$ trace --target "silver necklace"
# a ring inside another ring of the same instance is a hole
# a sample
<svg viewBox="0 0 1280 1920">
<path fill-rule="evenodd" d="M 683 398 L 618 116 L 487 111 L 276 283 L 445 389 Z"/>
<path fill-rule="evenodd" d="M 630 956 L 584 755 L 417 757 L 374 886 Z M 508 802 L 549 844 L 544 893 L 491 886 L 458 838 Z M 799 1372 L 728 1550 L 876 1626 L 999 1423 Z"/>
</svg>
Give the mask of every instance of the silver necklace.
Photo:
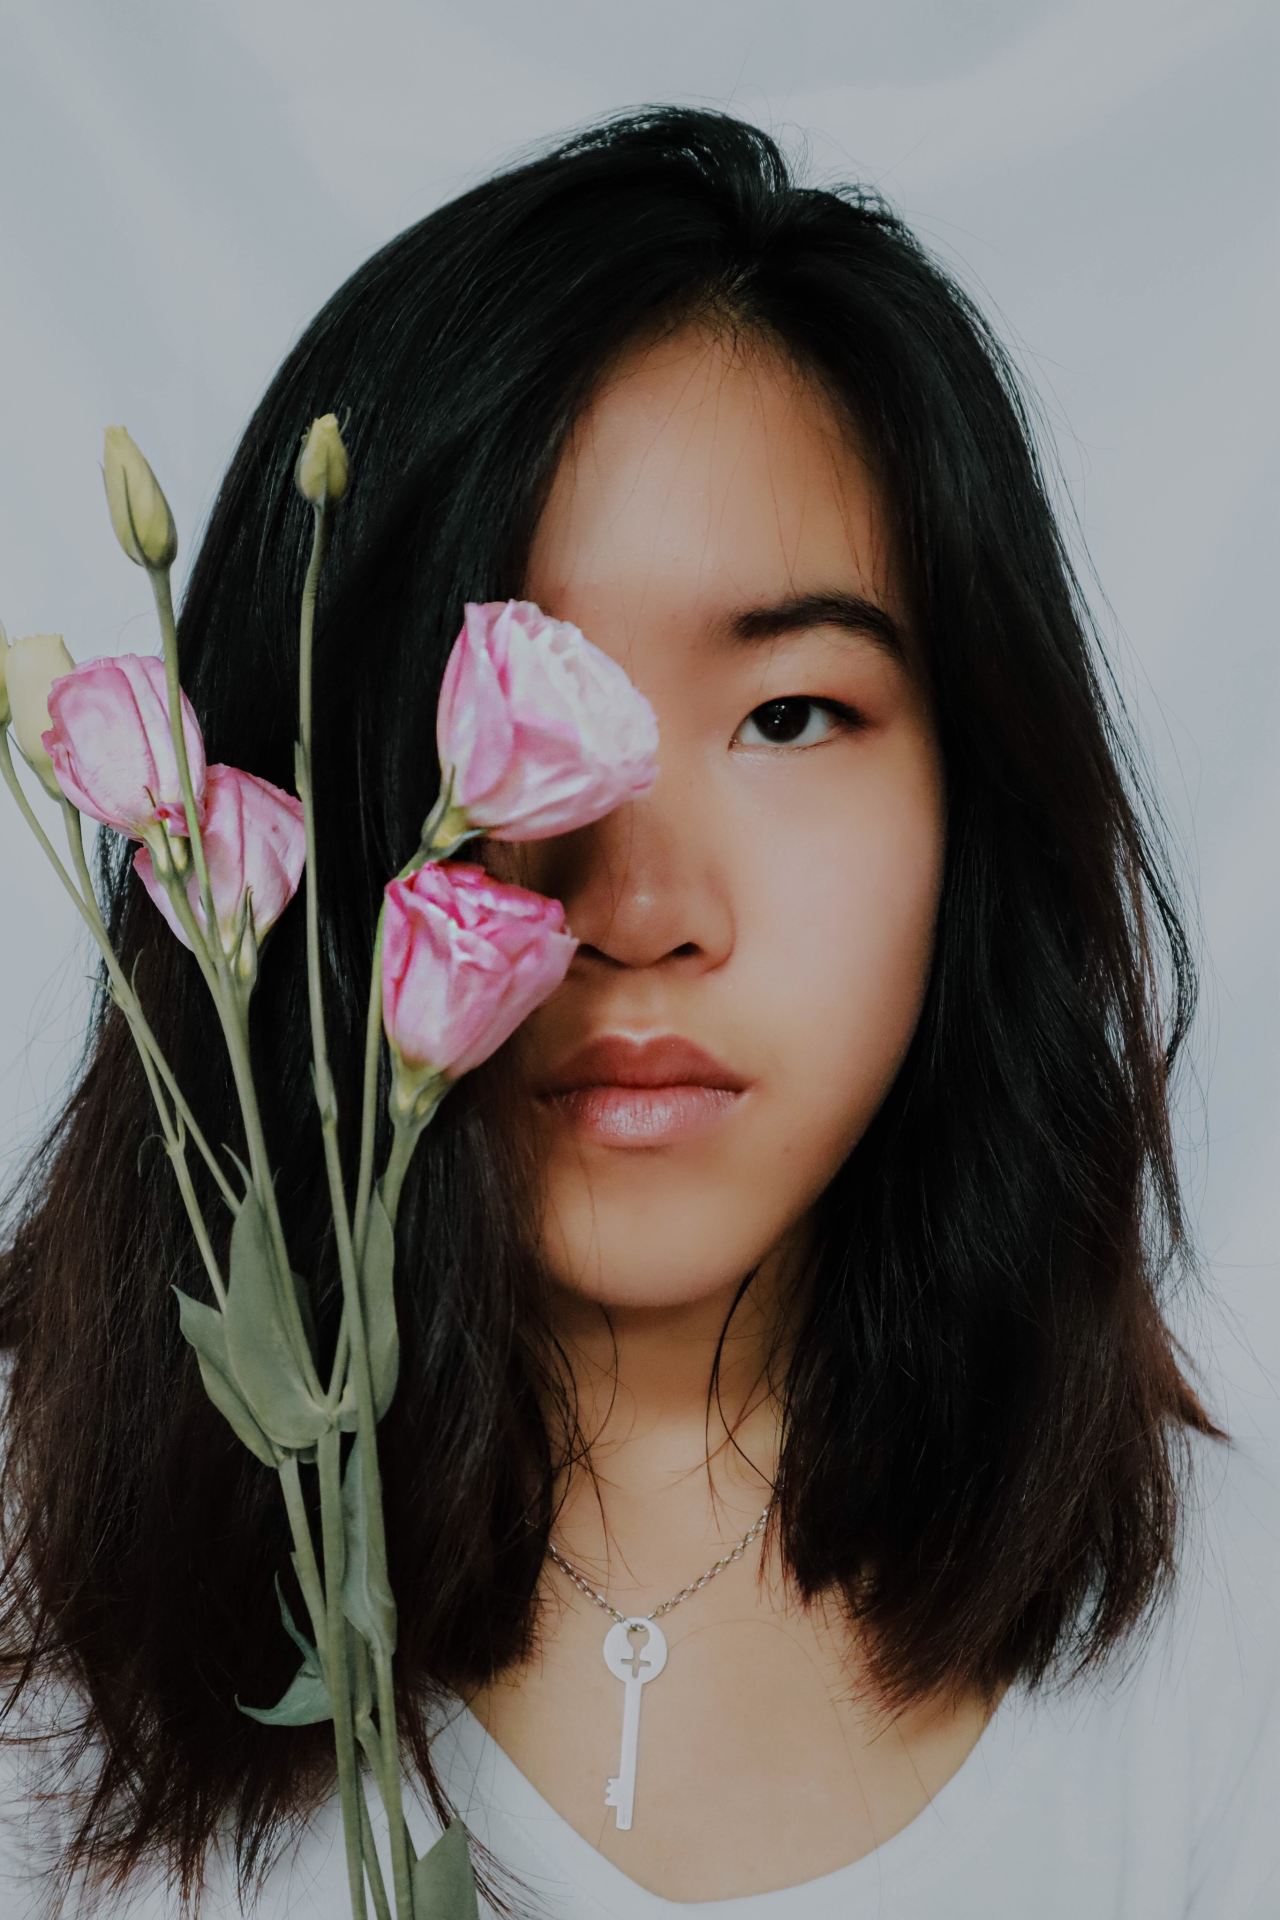
<svg viewBox="0 0 1280 1920">
<path fill-rule="evenodd" d="M 632 1828 L 638 1753 L 638 1738 L 642 1687 L 665 1669 L 668 1651 L 666 1637 L 656 1619 L 707 1583 L 714 1575 L 740 1556 L 764 1525 L 773 1504 L 772 1499 L 744 1538 L 728 1554 L 715 1562 L 699 1579 L 643 1616 L 624 1615 L 612 1606 L 604 1596 L 592 1589 L 558 1552 L 553 1542 L 548 1541 L 548 1553 L 586 1595 L 611 1614 L 614 1622 L 603 1640 L 603 1657 L 607 1667 L 624 1685 L 623 1719 L 619 1773 L 607 1780 L 604 1805 L 616 1809 L 616 1829 Z M 643 1630 L 647 1637 L 638 1648 L 633 1643 L 632 1634 Z"/>
</svg>

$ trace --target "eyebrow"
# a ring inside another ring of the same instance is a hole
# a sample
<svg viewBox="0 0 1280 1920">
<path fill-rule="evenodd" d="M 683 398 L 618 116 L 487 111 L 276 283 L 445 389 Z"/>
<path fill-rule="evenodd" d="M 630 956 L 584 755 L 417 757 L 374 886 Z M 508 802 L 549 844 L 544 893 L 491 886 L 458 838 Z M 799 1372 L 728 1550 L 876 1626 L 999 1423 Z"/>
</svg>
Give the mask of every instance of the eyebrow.
<svg viewBox="0 0 1280 1920">
<path fill-rule="evenodd" d="M 715 637 L 722 643 L 735 648 L 750 648 L 765 640 L 819 626 L 835 626 L 868 642 L 901 667 L 907 667 L 906 639 L 900 624 L 882 607 L 859 594 L 843 590 L 810 592 L 792 596 L 773 604 L 742 609 L 726 617 L 715 629 Z"/>
</svg>

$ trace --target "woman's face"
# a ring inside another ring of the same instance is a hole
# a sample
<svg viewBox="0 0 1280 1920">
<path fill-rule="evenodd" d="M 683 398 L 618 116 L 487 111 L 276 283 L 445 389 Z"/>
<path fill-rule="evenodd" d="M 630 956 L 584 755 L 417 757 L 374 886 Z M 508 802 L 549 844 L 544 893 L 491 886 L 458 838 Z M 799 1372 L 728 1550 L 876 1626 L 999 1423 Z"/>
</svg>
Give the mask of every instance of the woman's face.
<svg viewBox="0 0 1280 1920">
<path fill-rule="evenodd" d="M 545 1176 L 541 1254 L 559 1287 L 614 1308 L 687 1307 L 731 1295 L 746 1272 L 801 1236 L 809 1210 L 858 1140 L 891 1085 L 916 1024 L 930 959 L 944 848 L 941 766 L 923 688 L 911 667 L 865 635 L 816 621 L 748 643 L 726 637 L 734 615 L 808 593 L 860 595 L 902 623 L 870 478 L 820 395 L 774 360 L 742 360 L 698 332 L 683 332 L 626 359 L 597 396 L 565 454 L 536 534 L 524 594 L 617 660 L 656 710 L 659 776 L 649 793 L 586 828 L 521 846 L 475 842 L 476 855 L 496 874 L 559 899 L 579 945 L 565 981 L 512 1038 L 521 1075 L 530 1088 L 590 1036 L 676 1034 L 696 1041 L 751 1084 L 710 1128 L 668 1144 L 624 1147 L 585 1137 L 559 1109 L 531 1102 Z M 863 724 L 847 727 L 821 701 L 852 707 Z"/>
</svg>

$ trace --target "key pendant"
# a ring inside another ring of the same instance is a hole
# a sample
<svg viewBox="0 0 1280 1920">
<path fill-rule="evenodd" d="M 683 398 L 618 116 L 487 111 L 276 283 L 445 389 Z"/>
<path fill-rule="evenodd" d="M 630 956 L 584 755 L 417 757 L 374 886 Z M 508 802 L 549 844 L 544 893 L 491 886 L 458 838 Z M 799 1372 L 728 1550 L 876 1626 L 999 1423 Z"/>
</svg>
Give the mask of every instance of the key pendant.
<svg viewBox="0 0 1280 1920">
<path fill-rule="evenodd" d="M 662 1672 L 667 1660 L 667 1642 L 661 1629 L 654 1620 L 634 1616 L 613 1624 L 603 1642 L 603 1656 L 608 1669 L 624 1683 L 624 1706 L 619 1773 L 606 1782 L 605 1806 L 617 1809 L 616 1829 L 631 1829 L 633 1817 L 642 1686 Z"/>
</svg>

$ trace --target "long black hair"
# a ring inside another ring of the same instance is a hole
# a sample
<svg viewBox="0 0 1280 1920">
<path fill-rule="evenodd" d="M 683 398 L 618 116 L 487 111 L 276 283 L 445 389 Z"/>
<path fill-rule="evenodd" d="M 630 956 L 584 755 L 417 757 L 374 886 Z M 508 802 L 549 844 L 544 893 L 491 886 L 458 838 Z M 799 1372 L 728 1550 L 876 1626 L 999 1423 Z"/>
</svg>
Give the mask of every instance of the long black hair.
<svg viewBox="0 0 1280 1920">
<path fill-rule="evenodd" d="M 1226 1440 L 1187 1381 L 1165 1316 L 1171 1288 L 1201 1273 L 1184 1220 L 1170 1126 L 1171 1072 L 1195 1010 L 1196 973 L 1160 820 L 1049 498 L 1029 401 L 1005 351 L 969 296 L 875 191 L 800 185 L 770 135 L 721 111 L 660 106 L 610 115 L 476 185 L 391 240 L 340 286 L 289 352 L 244 432 L 211 511 L 179 610 L 180 670 L 209 754 L 293 790 L 299 600 L 312 526 L 291 474 L 301 434 L 316 415 L 339 413 L 353 482 L 336 513 L 316 614 L 314 724 L 320 934 L 344 1165 L 354 1191 L 367 989 L 381 889 L 411 853 L 438 788 L 434 708 L 464 603 L 520 596 L 531 537 L 567 435 L 607 367 L 654 330 L 693 325 L 773 349 L 823 387 L 872 463 L 891 521 L 946 763 L 947 853 L 933 962 L 918 1029 L 890 1092 L 819 1203 L 812 1282 L 786 1365 L 776 1528 L 786 1567 L 806 1598 L 834 1590 L 868 1637 L 885 1700 L 893 1709 L 945 1686 L 1038 1683 L 1065 1649 L 1080 1673 L 1118 1645 L 1171 1584 L 1190 1429 Z M 280 1490 L 207 1399 L 169 1287 L 206 1298 L 206 1283 L 134 1042 L 103 969 L 76 1087 L 8 1193 L 14 1231 L 0 1270 L 0 1337 L 10 1351 L 4 1491 L 8 1591 L 0 1647 L 15 1699 L 45 1671 L 74 1681 L 98 1758 L 94 1792 L 63 1863 L 118 1885 L 148 1853 L 166 1852 L 189 1899 L 217 1823 L 233 1825 L 242 1896 L 276 1836 L 334 1790 L 332 1726 L 264 1727 L 233 1704 L 278 1699 L 297 1661 L 277 1614 L 275 1576 L 302 1620 Z M 425 1709 L 535 1649 L 535 1597 L 572 1426 L 530 1241 L 535 1171 L 502 1122 L 511 1050 L 503 1049 L 451 1093 L 412 1161 L 397 1222 L 400 1388 L 379 1433 L 393 1586 L 400 1608 L 397 1682 L 409 1750 L 443 1819 L 452 1811 L 431 1766 Z M 252 1012 L 253 1061 L 293 1264 L 313 1279 L 320 1351 L 332 1355 L 341 1297 L 309 1065 L 304 916 L 286 912 L 266 947 Z M 96 872 L 109 933 L 207 1139 L 243 1148 L 233 1087 L 199 973 L 131 872 L 132 842 L 100 833 Z M 190 1173 L 220 1251 L 231 1226 L 202 1160 Z"/>
</svg>

